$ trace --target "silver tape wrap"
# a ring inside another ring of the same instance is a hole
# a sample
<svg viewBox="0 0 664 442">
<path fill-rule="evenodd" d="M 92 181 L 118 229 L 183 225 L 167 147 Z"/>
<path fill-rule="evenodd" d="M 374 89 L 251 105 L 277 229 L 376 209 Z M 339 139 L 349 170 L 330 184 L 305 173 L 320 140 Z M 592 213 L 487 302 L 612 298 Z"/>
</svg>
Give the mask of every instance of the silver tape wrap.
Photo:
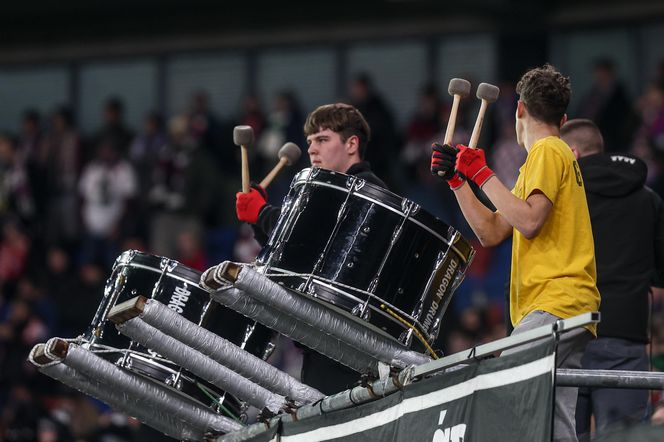
<svg viewBox="0 0 664 442">
<path fill-rule="evenodd" d="M 195 350 L 241 375 L 276 393 L 289 397 L 298 403 L 312 403 L 326 396 L 317 390 L 302 383 L 286 373 L 242 349 L 231 342 L 195 324 L 173 311 L 163 304 L 152 300 L 148 300 L 140 317 L 144 322 L 169 335 Z"/>
<path fill-rule="evenodd" d="M 171 437 L 179 440 L 196 441 L 203 440 L 204 432 L 186 425 L 175 415 L 162 411 L 158 408 L 142 406 L 122 389 L 109 389 L 107 385 L 94 378 L 90 378 L 83 374 L 61 363 L 56 363 L 39 367 L 39 371 L 48 376 L 83 393 L 94 397 L 106 403 L 115 409 L 126 413 L 136 418 L 142 422 Z M 243 428 L 238 425 L 237 429 Z M 229 431 L 236 431 L 230 428 Z"/>
<path fill-rule="evenodd" d="M 138 318 L 134 318 L 116 326 L 121 333 L 142 344 L 229 393 L 260 409 L 267 407 L 272 413 L 277 413 L 285 406 L 286 402 L 284 397 L 276 394 L 242 376 L 173 338 L 160 331 Z"/>
<path fill-rule="evenodd" d="M 190 398 L 182 395 L 167 387 L 145 379 L 135 374 L 122 369 L 111 363 L 76 345 L 70 344 L 67 355 L 62 362 L 75 370 L 84 374 L 89 378 L 97 380 L 108 389 L 123 390 L 141 408 L 155 407 L 180 418 L 181 423 L 205 431 L 210 430 L 224 433 L 237 430 L 243 426 L 239 423 L 214 413 Z"/>
<path fill-rule="evenodd" d="M 377 362 L 365 354 L 342 342 L 336 337 L 330 336 L 290 315 L 275 309 L 255 300 L 237 288 L 229 287 L 212 293 L 211 297 L 216 301 L 284 335 L 361 373 L 369 372 L 378 375 Z"/>
<path fill-rule="evenodd" d="M 234 285 L 255 299 L 279 310 L 297 317 L 306 323 L 317 328 L 326 334 L 335 336 L 375 359 L 399 368 L 404 368 L 410 365 L 419 365 L 431 361 L 430 357 L 423 354 L 409 350 L 404 346 L 337 312 L 320 304 L 314 300 L 288 290 L 247 266 L 243 266 Z"/>
</svg>

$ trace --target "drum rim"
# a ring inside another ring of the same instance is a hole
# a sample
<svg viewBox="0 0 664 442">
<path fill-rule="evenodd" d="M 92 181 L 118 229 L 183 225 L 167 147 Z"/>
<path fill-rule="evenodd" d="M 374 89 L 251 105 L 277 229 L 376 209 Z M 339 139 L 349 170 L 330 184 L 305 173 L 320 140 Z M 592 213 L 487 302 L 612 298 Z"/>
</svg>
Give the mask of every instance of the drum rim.
<svg viewBox="0 0 664 442">
<path fill-rule="evenodd" d="M 169 265 L 173 267 L 164 273 L 168 276 L 192 284 L 207 292 L 208 290 L 199 285 L 202 272 L 187 266 L 176 260 L 167 257 L 152 254 L 133 249 L 123 251 L 114 264 L 114 270 L 118 267 L 135 267 L 154 271 L 159 273 L 163 273 L 162 263 L 164 259 L 168 259 Z M 128 255 L 129 259 L 123 258 Z"/>
</svg>

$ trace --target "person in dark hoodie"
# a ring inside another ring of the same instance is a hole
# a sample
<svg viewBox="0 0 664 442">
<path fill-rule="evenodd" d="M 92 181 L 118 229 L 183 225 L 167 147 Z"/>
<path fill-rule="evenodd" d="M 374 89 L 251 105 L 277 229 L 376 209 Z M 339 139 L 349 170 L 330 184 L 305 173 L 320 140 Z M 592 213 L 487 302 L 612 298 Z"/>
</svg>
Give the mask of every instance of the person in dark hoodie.
<svg viewBox="0 0 664 442">
<path fill-rule="evenodd" d="M 307 141 L 309 158 L 312 166 L 356 176 L 370 183 L 386 188 L 386 184 L 372 172 L 369 163 L 363 160 L 371 134 L 370 127 L 360 111 L 348 104 L 338 103 L 320 106 L 308 116 L 304 126 L 304 131 Z M 312 350 L 304 349 L 301 381 L 326 394 L 333 394 L 352 387 L 360 377 L 358 373 Z M 236 193 L 236 212 L 238 220 L 247 222 L 258 227 L 258 233 L 268 235 L 274 229 L 282 208 L 267 204 L 267 195 L 261 187 L 253 185 L 249 193 Z"/>
<path fill-rule="evenodd" d="M 651 284 L 662 276 L 655 274 L 664 270 L 664 205 L 660 197 L 650 189 L 644 186 L 647 170 L 645 163 L 638 158 L 625 154 L 605 154 L 602 135 L 594 123 L 586 118 L 567 121 L 561 130 L 561 137 L 577 155 L 586 191 L 594 238 L 598 279 L 597 285 L 602 297 L 600 311 L 602 315 L 598 330 L 598 339 L 589 343 L 582 359 L 582 368 L 587 369 L 648 370 L 646 347 L 648 340 L 649 291 Z M 576 414 L 577 435 L 587 437 L 590 430 L 590 418 L 594 413 L 597 432 L 643 418 L 648 398 L 648 390 L 624 389 L 580 388 Z"/>
</svg>

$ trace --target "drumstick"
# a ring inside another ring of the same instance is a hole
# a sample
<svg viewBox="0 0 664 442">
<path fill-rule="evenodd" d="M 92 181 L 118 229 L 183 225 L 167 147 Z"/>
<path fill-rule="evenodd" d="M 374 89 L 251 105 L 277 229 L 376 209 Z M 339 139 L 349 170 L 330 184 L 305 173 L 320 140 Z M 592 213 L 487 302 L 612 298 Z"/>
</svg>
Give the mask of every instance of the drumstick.
<svg viewBox="0 0 664 442">
<path fill-rule="evenodd" d="M 465 98 L 470 94 L 471 84 L 466 79 L 454 78 L 450 80 L 448 87 L 448 93 L 453 96 L 453 101 L 444 138 L 444 144 L 451 144 L 455 128 L 459 105 L 461 98 Z M 442 176 L 445 174 L 440 170 L 437 175 Z"/>
<path fill-rule="evenodd" d="M 272 181 L 276 176 L 286 165 L 290 166 L 298 161 L 301 155 L 302 151 L 295 143 L 287 142 L 281 148 L 278 153 L 279 162 L 277 164 L 260 183 L 260 185 L 263 189 L 267 188 Z"/>
<path fill-rule="evenodd" d="M 458 78 L 454 78 L 450 80 L 448 87 L 448 93 L 453 96 L 453 101 L 444 139 L 444 144 L 450 144 L 452 140 L 457 118 L 459 104 L 461 99 L 466 97 L 470 94 L 471 84 L 466 80 Z"/>
<path fill-rule="evenodd" d="M 234 144 L 240 146 L 241 150 L 242 180 L 242 193 L 249 193 L 250 189 L 250 179 L 249 170 L 247 149 L 254 141 L 254 133 L 251 126 L 235 126 L 233 133 Z"/>
<path fill-rule="evenodd" d="M 492 103 L 496 101 L 499 95 L 500 90 L 497 86 L 486 83 L 482 83 L 478 86 L 476 94 L 477 98 L 481 100 L 481 104 L 475 124 L 468 146 L 470 148 L 476 149 L 480 133 L 483 123 L 485 113 L 489 103 Z"/>
</svg>

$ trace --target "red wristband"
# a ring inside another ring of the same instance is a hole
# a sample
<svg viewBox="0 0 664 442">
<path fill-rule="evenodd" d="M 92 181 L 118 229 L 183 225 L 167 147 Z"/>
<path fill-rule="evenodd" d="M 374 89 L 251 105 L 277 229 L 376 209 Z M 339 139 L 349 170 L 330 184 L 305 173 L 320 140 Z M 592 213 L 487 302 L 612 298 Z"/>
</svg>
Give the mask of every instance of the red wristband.
<svg viewBox="0 0 664 442">
<path fill-rule="evenodd" d="M 457 173 L 455 173 L 452 178 L 450 178 L 447 182 L 451 189 L 455 190 L 461 187 L 465 182 L 465 180 Z"/>
<path fill-rule="evenodd" d="M 472 178 L 473 181 L 481 188 L 486 181 L 491 177 L 495 175 L 495 173 L 487 166 L 485 166 L 476 173 Z"/>
</svg>

